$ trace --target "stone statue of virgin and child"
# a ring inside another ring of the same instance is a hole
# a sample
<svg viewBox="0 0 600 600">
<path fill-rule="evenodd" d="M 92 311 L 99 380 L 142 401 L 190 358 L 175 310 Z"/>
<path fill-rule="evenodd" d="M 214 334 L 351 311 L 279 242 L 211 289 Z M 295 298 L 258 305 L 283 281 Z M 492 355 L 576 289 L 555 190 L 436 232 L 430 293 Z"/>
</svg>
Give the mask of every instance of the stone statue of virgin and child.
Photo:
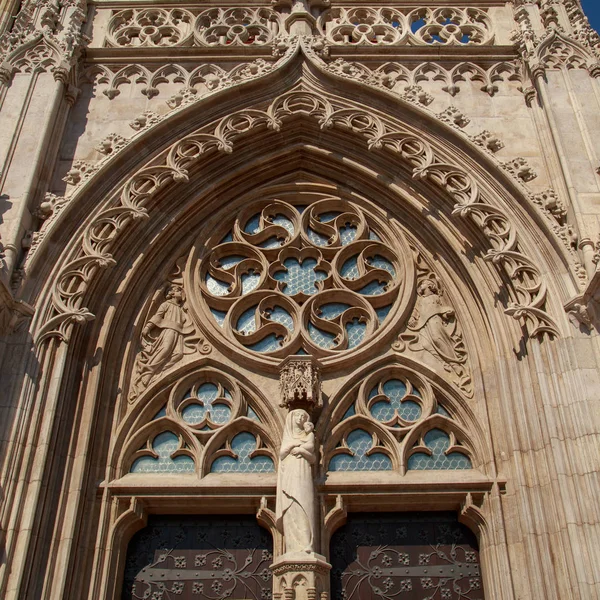
<svg viewBox="0 0 600 600">
<path fill-rule="evenodd" d="M 286 419 L 282 443 L 279 456 L 280 462 L 278 474 L 276 508 L 276 521 L 279 531 L 285 535 L 285 553 L 313 553 L 315 541 L 315 513 L 314 482 L 312 472 L 312 466 L 316 460 L 314 427 L 307 412 L 301 408 L 289 411 Z"/>
</svg>

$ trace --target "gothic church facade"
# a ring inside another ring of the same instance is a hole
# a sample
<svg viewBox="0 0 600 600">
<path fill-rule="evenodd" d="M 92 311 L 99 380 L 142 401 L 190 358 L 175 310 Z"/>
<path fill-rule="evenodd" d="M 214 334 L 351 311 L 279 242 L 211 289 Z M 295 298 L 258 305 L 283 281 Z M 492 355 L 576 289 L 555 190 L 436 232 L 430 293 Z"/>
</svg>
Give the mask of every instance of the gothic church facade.
<svg viewBox="0 0 600 600">
<path fill-rule="evenodd" d="M 0 26 L 0 597 L 10 600 L 250 599 L 589 600 L 600 597 L 600 337 L 600 40 L 575 0 L 272 0 L 202 0 L 4 0 Z"/>
</svg>

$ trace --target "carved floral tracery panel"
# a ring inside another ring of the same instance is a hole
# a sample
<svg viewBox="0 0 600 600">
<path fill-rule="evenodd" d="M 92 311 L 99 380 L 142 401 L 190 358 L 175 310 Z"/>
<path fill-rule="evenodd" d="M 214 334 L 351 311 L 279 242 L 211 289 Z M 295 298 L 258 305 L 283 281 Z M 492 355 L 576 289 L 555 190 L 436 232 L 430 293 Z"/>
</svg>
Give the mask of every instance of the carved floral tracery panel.
<svg viewBox="0 0 600 600">
<path fill-rule="evenodd" d="M 266 356 L 281 357 L 296 353 L 327 357 L 358 348 L 377 333 L 400 304 L 405 306 L 414 271 L 408 248 L 399 235 L 356 204 L 340 197 L 312 194 L 257 201 L 243 210 L 205 244 L 210 250 L 200 257 L 193 274 L 192 295 L 200 291 L 200 309 L 237 346 Z"/>
<path fill-rule="evenodd" d="M 135 474 L 155 474 L 168 473 L 205 475 L 209 473 L 266 473 L 275 471 L 274 441 L 261 418 L 248 401 L 249 394 L 233 379 L 211 369 L 202 369 L 184 377 L 174 384 L 169 391 L 162 394 L 166 397 L 160 410 L 152 409 L 158 399 L 148 399 L 125 442 L 124 469 Z"/>
<path fill-rule="evenodd" d="M 472 468 L 473 449 L 468 442 L 467 432 L 447 408 L 444 396 L 422 377 L 401 366 L 388 366 L 377 370 L 368 376 L 341 401 L 342 416 L 332 430 L 324 451 L 327 471 L 379 471 L 396 470 L 403 474 L 408 471 L 429 470 L 463 470 Z"/>
</svg>

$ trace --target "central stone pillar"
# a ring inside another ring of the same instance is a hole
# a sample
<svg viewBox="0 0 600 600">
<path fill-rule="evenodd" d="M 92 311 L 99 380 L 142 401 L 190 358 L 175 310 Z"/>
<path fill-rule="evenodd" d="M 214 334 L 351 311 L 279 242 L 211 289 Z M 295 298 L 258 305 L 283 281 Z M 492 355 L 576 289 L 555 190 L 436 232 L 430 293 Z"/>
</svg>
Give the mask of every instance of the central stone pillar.
<svg viewBox="0 0 600 600">
<path fill-rule="evenodd" d="M 317 461 L 317 448 L 311 418 L 321 407 L 321 393 L 320 370 L 317 360 L 310 356 L 293 356 L 283 361 L 280 372 L 280 406 L 288 409 L 280 452 L 277 489 L 276 525 L 284 540 L 284 554 L 275 558 L 271 567 L 273 574 L 273 600 L 329 600 L 329 573 L 331 566 L 322 555 L 314 551 L 318 546 L 319 528 L 317 524 L 317 505 L 314 484 L 313 466 Z"/>
</svg>

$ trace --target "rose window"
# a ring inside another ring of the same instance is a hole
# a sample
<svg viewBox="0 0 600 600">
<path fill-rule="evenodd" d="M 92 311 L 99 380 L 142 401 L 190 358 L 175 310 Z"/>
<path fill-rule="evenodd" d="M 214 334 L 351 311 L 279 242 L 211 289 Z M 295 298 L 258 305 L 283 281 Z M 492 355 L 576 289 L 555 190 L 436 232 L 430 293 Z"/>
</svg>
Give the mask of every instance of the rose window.
<svg viewBox="0 0 600 600">
<path fill-rule="evenodd" d="M 253 352 L 274 357 L 307 353 L 324 357 L 358 348 L 384 327 L 407 287 L 412 275 L 405 259 L 408 254 L 398 232 L 392 232 L 388 223 L 375 218 L 356 204 L 333 197 L 320 197 L 312 193 L 308 203 L 301 194 L 289 201 L 274 199 L 252 203 L 236 216 L 219 224 L 212 239 L 198 251 L 200 259 L 192 276 L 195 280 L 193 287 L 200 290 L 202 312 L 209 313 L 214 324 L 235 344 Z"/>
</svg>

